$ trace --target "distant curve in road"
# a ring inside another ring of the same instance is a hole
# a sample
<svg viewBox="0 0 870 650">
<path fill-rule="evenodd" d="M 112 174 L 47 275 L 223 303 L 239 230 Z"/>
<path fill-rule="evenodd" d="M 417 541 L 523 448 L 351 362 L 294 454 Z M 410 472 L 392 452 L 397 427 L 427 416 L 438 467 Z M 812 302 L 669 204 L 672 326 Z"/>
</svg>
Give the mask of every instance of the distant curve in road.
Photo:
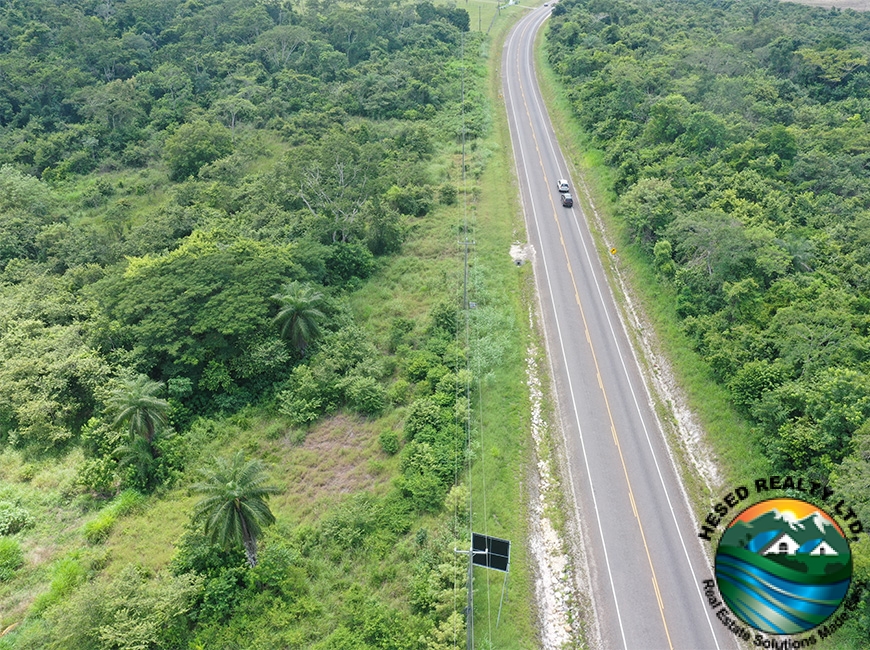
<svg viewBox="0 0 870 650">
<path fill-rule="evenodd" d="M 566 448 L 571 496 L 583 536 L 595 621 L 589 642 L 602 648 L 714 650 L 737 647 L 735 640 L 711 612 L 702 590 L 702 580 L 713 576 L 696 535 L 698 524 L 692 514 L 615 303 L 579 201 L 572 208 L 562 207 L 556 181 L 568 178 L 572 193 L 574 189 L 537 83 L 533 51 L 536 34 L 549 16 L 549 7 L 537 7 L 521 19 L 506 39 L 502 64 L 503 89 L 529 241 L 534 249 L 534 271 Z"/>
</svg>

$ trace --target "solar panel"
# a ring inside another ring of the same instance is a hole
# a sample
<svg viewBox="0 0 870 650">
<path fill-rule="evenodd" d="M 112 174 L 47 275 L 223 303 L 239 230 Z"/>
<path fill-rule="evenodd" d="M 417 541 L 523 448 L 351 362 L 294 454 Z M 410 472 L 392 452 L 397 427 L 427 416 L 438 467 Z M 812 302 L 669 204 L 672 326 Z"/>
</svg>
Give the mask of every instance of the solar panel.
<svg viewBox="0 0 870 650">
<path fill-rule="evenodd" d="M 472 533 L 472 564 L 506 572 L 508 571 L 510 556 L 510 541 L 476 533 Z"/>
</svg>

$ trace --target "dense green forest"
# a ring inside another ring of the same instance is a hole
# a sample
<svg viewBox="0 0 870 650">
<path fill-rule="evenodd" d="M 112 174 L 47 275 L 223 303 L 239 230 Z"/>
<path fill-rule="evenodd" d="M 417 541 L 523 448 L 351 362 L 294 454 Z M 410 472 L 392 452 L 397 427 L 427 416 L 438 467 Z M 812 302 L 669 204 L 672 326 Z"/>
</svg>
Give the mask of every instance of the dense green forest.
<svg viewBox="0 0 870 650">
<path fill-rule="evenodd" d="M 422 294 L 410 311 L 400 300 L 381 304 L 378 323 L 357 323 L 352 296 L 402 251 L 434 214 L 454 214 L 461 186 L 454 158 L 462 132 L 472 148 L 491 120 L 483 93 L 483 36 L 470 32 L 466 10 L 428 3 L 259 0 L 8 0 L 0 8 L 0 553 L 0 648 L 446 648 L 464 634 L 464 567 L 451 550 L 467 524 L 468 489 L 454 484 L 467 456 L 469 356 L 460 336 L 457 286 L 417 275 L 412 260 L 399 273 Z M 277 488 L 292 479 L 267 471 L 285 461 L 281 449 L 298 444 L 323 417 L 336 413 L 375 434 L 373 471 L 391 477 L 298 522 L 273 516 L 269 502 L 296 513 Z M 148 519 L 142 557 L 129 557 L 108 539 L 153 506 L 166 520 Z M 219 508 L 245 502 L 244 525 Z M 183 535 L 165 539 L 178 525 L 179 511 L 188 523 Z M 485 155 L 470 155 L 470 170 L 480 172 Z"/>
<path fill-rule="evenodd" d="M 831 483 L 867 522 L 870 516 L 870 214 L 870 15 L 847 11 L 815 9 L 779 2 L 566 0 L 555 6 L 548 32 L 549 61 L 564 83 L 577 119 L 611 170 L 618 215 L 633 243 L 642 249 L 658 275 L 662 297 L 672 301 L 684 331 L 716 382 L 727 388 L 733 404 L 753 426 L 757 453 L 765 455 L 775 473 L 799 475 Z M 870 625 L 870 606 L 865 602 L 859 624 L 857 647 L 864 647 Z M 856 577 L 868 578 L 866 539 L 858 546 Z"/>
</svg>

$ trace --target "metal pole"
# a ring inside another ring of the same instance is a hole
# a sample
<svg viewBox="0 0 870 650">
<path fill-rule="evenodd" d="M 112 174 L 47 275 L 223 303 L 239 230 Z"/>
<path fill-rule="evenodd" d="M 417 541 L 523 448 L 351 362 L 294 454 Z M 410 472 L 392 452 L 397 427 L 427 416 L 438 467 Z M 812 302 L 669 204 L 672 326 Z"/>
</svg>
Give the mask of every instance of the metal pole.
<svg viewBox="0 0 870 650">
<path fill-rule="evenodd" d="M 466 626 L 467 630 L 467 650 L 473 650 L 473 552 L 470 552 L 468 562 L 468 576 L 467 581 L 468 585 L 467 608 Z"/>
<path fill-rule="evenodd" d="M 506 583 L 508 575 L 508 571 L 505 571 L 505 575 L 503 584 L 503 588 L 501 596 L 497 618 L 496 629 L 498 627 L 500 620 L 500 616 L 504 599 L 506 587 Z M 509 565 L 508 568 L 509 571 Z"/>
</svg>

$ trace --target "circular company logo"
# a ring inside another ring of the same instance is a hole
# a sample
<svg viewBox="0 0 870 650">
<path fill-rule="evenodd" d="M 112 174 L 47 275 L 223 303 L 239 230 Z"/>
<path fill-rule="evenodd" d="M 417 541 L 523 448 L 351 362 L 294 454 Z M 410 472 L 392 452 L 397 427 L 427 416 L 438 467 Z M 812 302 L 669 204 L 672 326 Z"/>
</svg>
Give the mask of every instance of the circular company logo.
<svg viewBox="0 0 870 650">
<path fill-rule="evenodd" d="M 829 515 L 813 504 L 794 498 L 778 498 L 763 501 L 744 510 L 732 520 L 719 541 L 715 562 L 715 576 L 721 596 L 734 615 L 753 628 L 770 634 L 787 635 L 805 632 L 820 625 L 834 613 L 846 596 L 852 578 L 852 559 L 849 545 L 841 529 Z"/>
</svg>

